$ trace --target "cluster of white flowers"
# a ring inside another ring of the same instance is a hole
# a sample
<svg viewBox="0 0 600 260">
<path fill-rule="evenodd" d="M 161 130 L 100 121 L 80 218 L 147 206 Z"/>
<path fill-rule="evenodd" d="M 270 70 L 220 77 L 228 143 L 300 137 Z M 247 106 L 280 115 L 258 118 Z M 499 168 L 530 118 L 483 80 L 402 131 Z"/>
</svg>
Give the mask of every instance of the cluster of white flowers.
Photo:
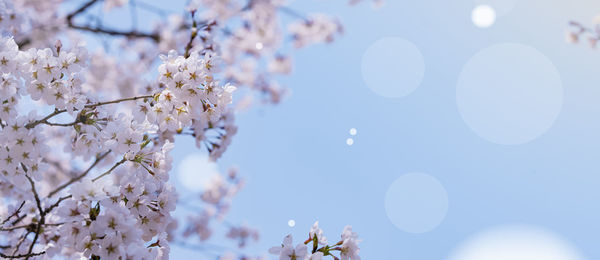
<svg viewBox="0 0 600 260">
<path fill-rule="evenodd" d="M 0 35 L 3 29 L 9 33 L 14 34 L 20 31 L 20 29 L 22 22 L 22 17 L 18 15 L 11 2 L 4 1 L 0 1 Z"/>
<path fill-rule="evenodd" d="M 36 203 L 26 203 L 23 217 L 19 222 L 29 222 L 37 226 L 45 225 L 35 215 L 44 215 L 45 221 L 62 224 L 44 228 L 39 240 L 48 256 L 56 254 L 94 256 L 111 259 L 116 257 L 145 259 L 168 255 L 167 228 L 172 221 L 169 213 L 175 209 L 176 196 L 173 189 L 167 182 L 172 160 L 168 153 L 173 148 L 172 135 L 191 127 L 198 139 L 204 140 L 206 129 L 222 126 L 225 133 L 218 137 L 224 142 L 211 142 L 211 153 L 220 154 L 229 142 L 228 136 L 236 132 L 230 120 L 224 120 L 227 105 L 232 101 L 231 94 L 235 88 L 229 85 L 219 86 L 210 73 L 210 57 L 200 58 L 195 53 L 186 58 L 173 52 L 163 58 L 163 64 L 159 68 L 161 91 L 149 96 L 105 102 L 93 102 L 82 92 L 79 72 L 87 66 L 85 51 L 78 47 L 72 52 L 64 51 L 59 43 L 55 49 L 20 51 L 13 38 L 3 37 L 0 41 L 0 61 L 2 104 L 0 139 L 1 179 L 2 187 L 11 190 L 14 203 L 26 199 Z M 66 194 L 63 186 L 51 191 L 51 186 L 39 187 L 49 194 L 41 199 L 35 186 L 30 187 L 27 178 L 43 184 L 46 176 L 42 174 L 49 149 L 43 134 L 48 128 L 43 126 L 67 127 L 70 137 L 65 150 L 84 159 L 95 157 L 97 161 L 105 157 L 122 158 L 104 173 L 92 179 L 84 178 L 88 171 L 65 182 L 72 186 Z M 41 101 L 55 110 L 48 116 L 41 118 L 33 112 L 26 116 L 20 115 L 16 105 L 25 97 Z M 123 113 L 116 114 L 104 105 L 135 99 L 139 100 L 131 115 Z M 70 123 L 49 122 L 52 117 L 66 111 L 74 117 Z M 13 255 L 32 254 L 27 243 L 37 241 L 27 241 L 16 247 Z M 216 204 L 223 198 L 213 192 L 204 199 Z M 28 236 L 18 230 L 10 235 L 17 240 Z M 114 171 L 111 180 L 102 178 Z M 57 202 L 55 211 L 49 212 L 53 204 Z M 56 201 L 55 194 L 65 194 Z M 34 188 L 35 199 L 30 197 Z"/>
<path fill-rule="evenodd" d="M 107 28 L 101 22 L 87 23 L 80 18 L 101 2 L 105 5 L 95 10 L 107 12 L 128 4 L 127 0 L 89 0 L 73 10 L 61 0 L 0 0 L 0 195 L 0 257 L 12 258 L 119 259 L 168 259 L 171 244 L 179 242 L 178 238 L 194 236 L 203 242 L 211 237 L 216 224 L 223 224 L 233 198 L 245 183 L 233 169 L 227 177 L 217 176 L 197 198 L 202 202 L 179 230 L 177 220 L 171 216 L 178 202 L 178 195 L 169 181 L 173 160 L 170 154 L 177 135 L 188 135 L 215 160 L 225 152 L 237 131 L 234 118 L 236 106 L 230 106 L 236 87 L 247 87 L 250 98 L 256 91 L 273 103 L 279 102 L 287 92 L 275 79 L 275 75 L 291 73 L 293 58 L 282 53 L 287 35 L 281 28 L 280 13 L 290 14 L 283 0 L 193 0 L 187 8 L 190 15 L 172 15 L 145 33 L 140 29 Z M 342 28 L 337 22 L 323 15 L 296 17 L 299 21 L 290 27 L 296 47 L 331 41 Z M 258 231 L 244 224 L 228 224 L 226 235 L 240 248 L 259 238 Z M 349 230 L 336 247 L 318 250 L 311 254 L 326 256 L 330 250 L 340 250 L 342 258 L 357 259 L 356 235 Z M 80 32 L 122 37 L 105 45 L 105 49 L 89 55 Z M 224 252 L 220 259 L 262 259 Z M 312 233 L 323 246 L 322 233 L 316 225 Z"/>
<path fill-rule="evenodd" d="M 243 247 L 247 244 L 249 239 L 250 240 L 257 241 L 259 238 L 259 234 L 257 230 L 252 228 L 245 225 L 240 225 L 242 226 L 232 226 L 226 235 L 229 238 L 237 241 L 238 243 L 238 247 L 242 248 Z"/>
<path fill-rule="evenodd" d="M 201 18 L 205 20 L 217 20 L 221 21 L 226 20 L 232 17 L 241 10 L 243 6 L 239 1 L 235 0 L 195 0 L 191 1 L 187 8 L 189 10 L 202 10 Z"/>
<path fill-rule="evenodd" d="M 361 259 L 359 255 L 360 250 L 358 244 L 360 241 L 357 234 L 353 232 L 351 226 L 346 226 L 342 232 L 340 241 L 332 245 L 328 245 L 327 238 L 324 237 L 323 232 L 316 221 L 310 231 L 308 239 L 302 243 L 294 245 L 292 235 L 288 235 L 284 238 L 283 243 L 279 246 L 272 247 L 269 251 L 272 254 L 279 256 L 278 260 L 322 260 L 325 256 L 330 256 L 335 260 L 359 260 Z M 339 258 L 333 253 L 337 251 L 339 252 Z M 312 244 L 311 248 L 307 247 L 308 244 Z"/>
<path fill-rule="evenodd" d="M 215 175 L 212 179 L 206 190 L 201 193 L 200 198 L 205 205 L 200 213 L 200 214 L 189 217 L 185 231 L 184 236 L 196 235 L 202 240 L 206 240 L 211 237 L 212 231 L 210 224 L 212 220 L 223 220 L 225 216 L 229 211 L 232 199 L 244 185 L 244 181 L 237 176 L 237 170 L 234 168 L 230 168 L 228 176 L 225 180 L 221 175 Z"/>
<path fill-rule="evenodd" d="M 232 102 L 232 93 L 236 88 L 230 84 L 220 85 L 213 77 L 211 70 L 213 66 L 209 54 L 202 58 L 195 52 L 188 57 L 178 56 L 175 51 L 171 51 L 168 56 L 160 55 L 163 62 L 158 69 L 160 77 L 158 81 L 163 90 L 154 97 L 154 102 L 139 102 L 134 112 L 135 121 L 142 122 L 146 121 L 158 126 L 160 131 L 173 133 L 180 132 L 185 128 L 191 126 L 198 145 L 205 144 L 213 159 L 219 158 L 231 141 L 231 136 L 237 132 L 237 128 L 233 123 L 233 115 L 226 106 Z M 217 135 L 211 139 L 206 132 L 212 129 L 216 129 Z M 213 141 L 218 138 L 219 142 Z"/>
<path fill-rule="evenodd" d="M 298 48 L 317 43 L 326 42 L 332 42 L 337 34 L 342 32 L 343 30 L 339 22 L 327 16 L 320 14 L 309 17 L 306 21 L 299 21 L 289 25 L 289 31 L 291 32 L 294 39 L 295 46 Z"/>
<path fill-rule="evenodd" d="M 172 221 L 169 212 L 175 210 L 175 196 L 173 188 L 149 174 L 144 168 L 131 165 L 126 165 L 115 172 L 115 181 L 119 186 L 111 185 L 97 181 L 84 181 L 74 184 L 70 190 L 71 198 L 62 203 L 54 220 L 62 224 L 54 233 L 55 241 L 50 241 L 50 246 L 46 251 L 49 256 L 59 253 L 63 255 L 82 254 L 86 257 L 95 255 L 105 259 L 153 259 L 167 257 L 169 250 L 169 246 L 167 238 L 167 228 Z"/>
<path fill-rule="evenodd" d="M 385 1 L 383 0 L 373 0 L 373 5 L 375 8 L 379 8 L 382 7 Z M 351 5 L 355 5 L 361 2 L 363 2 L 363 0 L 349 0 L 349 2 Z"/>
<path fill-rule="evenodd" d="M 168 140 L 150 139 L 157 134 L 152 124 L 139 117 L 134 118 L 122 113 L 115 116 L 111 110 L 101 108 L 102 103 L 91 102 L 81 91 L 81 79 L 78 74 L 86 65 L 86 53 L 79 48 L 72 52 L 64 51 L 59 43 L 54 49 L 20 51 L 12 38 L 4 37 L 0 40 L 0 71 L 2 75 L 1 87 L 3 110 L 0 120 L 0 158 L 2 159 L 0 181 L 13 202 L 25 201 L 22 216 L 8 228 L 12 231 L 6 242 L 16 245 L 11 255 L 30 255 L 36 242 L 40 242 L 48 257 L 58 253 L 65 255 L 94 255 L 109 259 L 133 254 L 140 259 L 146 259 L 167 254 L 166 228 L 171 222 L 170 212 L 175 209 L 176 196 L 173 189 L 167 182 L 172 160 L 168 154 L 174 145 Z M 88 171 L 67 181 L 65 185 L 55 189 L 46 182 L 44 170 L 47 166 L 45 160 L 50 150 L 44 134 L 49 128 L 44 126 L 69 127 L 71 138 L 66 150 L 70 149 L 73 155 L 85 158 L 96 157 L 97 162 L 110 154 L 112 158 L 122 158 L 108 170 L 92 179 L 84 178 Z M 18 101 L 27 97 L 38 100 L 54 109 L 50 115 L 41 118 L 33 111 L 26 116 L 21 115 L 17 109 Z M 75 117 L 71 123 L 49 122 L 52 117 L 65 112 Z M 17 229 L 19 223 L 28 223 L 37 228 L 34 240 L 25 239 L 32 231 L 27 228 Z M 158 105 L 164 93 L 158 93 L 145 100 L 157 100 Z M 216 99 L 222 107 L 232 100 L 230 96 L 226 100 Z M 147 249 L 149 242 L 154 239 L 156 245 Z M 114 171 L 112 180 L 103 177 Z M 64 188 L 71 184 L 69 192 L 65 193 Z M 54 195 L 66 194 L 57 200 Z M 42 191 L 48 195 L 41 198 Z M 198 120 L 203 120 L 198 112 Z"/>
<path fill-rule="evenodd" d="M 12 35 L 21 43 L 25 43 L 33 47 L 46 47 L 51 45 L 56 38 L 55 36 L 63 29 L 65 24 L 63 20 L 58 18 L 58 13 L 62 0 L 0 0 L 0 35 Z"/>
<path fill-rule="evenodd" d="M 105 0 L 104 3 L 103 9 L 106 11 L 108 11 L 112 9 L 113 8 L 115 8 L 123 6 L 129 2 L 129 0 Z"/>
</svg>

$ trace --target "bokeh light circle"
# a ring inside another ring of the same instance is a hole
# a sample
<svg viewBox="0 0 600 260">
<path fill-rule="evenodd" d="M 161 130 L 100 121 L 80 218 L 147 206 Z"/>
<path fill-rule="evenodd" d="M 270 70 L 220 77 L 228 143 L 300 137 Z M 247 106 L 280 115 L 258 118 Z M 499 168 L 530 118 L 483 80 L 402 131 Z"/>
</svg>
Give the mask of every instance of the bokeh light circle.
<svg viewBox="0 0 600 260">
<path fill-rule="evenodd" d="M 348 146 L 352 146 L 354 144 L 354 140 L 352 138 L 348 138 L 346 139 L 346 143 Z"/>
<path fill-rule="evenodd" d="M 219 174 L 218 167 L 216 163 L 210 160 L 208 156 L 198 153 L 194 153 L 188 155 L 182 159 L 177 168 L 178 172 L 177 176 L 180 183 L 189 191 L 196 192 L 204 190 L 210 183 L 213 177 Z"/>
<path fill-rule="evenodd" d="M 493 25 L 496 19 L 496 15 L 495 10 L 491 7 L 487 5 L 481 5 L 479 6 L 478 6 L 473 9 L 471 17 L 473 22 L 477 27 L 484 28 L 491 27 L 489 26 Z"/>
<path fill-rule="evenodd" d="M 288 221 L 288 226 L 290 227 L 294 227 L 296 224 L 295 220 L 291 219 Z"/>
<path fill-rule="evenodd" d="M 511 145 L 526 143 L 542 135 L 552 126 L 562 107 L 563 97 L 562 83 L 558 70 L 548 58 L 534 48 L 525 45 L 512 43 L 501 43 L 487 48 L 474 55 L 463 68 L 457 84 L 457 103 L 460 114 L 469 127 L 480 136 L 494 143 Z"/>
<path fill-rule="evenodd" d="M 410 173 L 402 176 L 395 180 L 389 187 L 385 196 L 385 210 L 390 221 L 398 228 L 403 231 L 411 233 L 424 233 L 432 230 L 440 224 L 445 217 L 448 209 L 448 198 L 446 190 L 440 182 L 435 178 L 427 174 L 421 173 Z"/>
<path fill-rule="evenodd" d="M 425 66 L 424 59 L 420 51 L 416 45 L 404 39 L 396 37 L 389 37 L 380 39 L 374 43 L 367 49 L 362 58 L 362 76 L 365 83 L 373 92 L 381 96 L 391 98 L 398 98 L 403 97 L 413 92 L 421 83 L 424 76 Z"/>
<path fill-rule="evenodd" d="M 352 128 L 349 130 L 349 134 L 353 136 L 355 136 L 357 133 L 357 129 L 356 128 Z"/>
<path fill-rule="evenodd" d="M 544 228 L 526 225 L 507 225 L 488 229 L 472 236 L 458 246 L 450 255 L 446 260 L 583 260 L 584 258 L 572 244 L 558 235 Z"/>
</svg>

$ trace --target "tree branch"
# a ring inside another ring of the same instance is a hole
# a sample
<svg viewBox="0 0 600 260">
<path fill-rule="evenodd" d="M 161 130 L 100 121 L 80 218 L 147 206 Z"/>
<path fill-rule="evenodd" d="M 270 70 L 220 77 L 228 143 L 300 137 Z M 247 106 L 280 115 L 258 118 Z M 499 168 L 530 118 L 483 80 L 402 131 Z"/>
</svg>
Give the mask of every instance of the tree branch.
<svg viewBox="0 0 600 260">
<path fill-rule="evenodd" d="M 91 180 L 94 182 L 103 177 L 109 174 L 116 168 L 120 165 L 126 162 L 126 160 L 124 157 L 123 159 L 119 161 L 115 164 L 108 170 L 102 174 L 98 176 Z"/>
<path fill-rule="evenodd" d="M 37 256 L 44 254 L 45 254 L 45 251 L 41 251 L 43 252 L 33 253 L 24 254 L 14 255 L 6 255 L 2 253 L 0 253 L 0 257 L 7 258 L 12 258 L 10 259 L 17 258 L 26 258 L 26 259 L 30 257 Z"/>
<path fill-rule="evenodd" d="M 90 7 L 94 5 L 99 0 L 90 0 L 79 8 L 67 15 L 67 21 L 71 21 L 74 17 L 81 13 L 82 13 Z"/>
<path fill-rule="evenodd" d="M 41 119 L 30 123 L 24 126 L 28 129 L 30 129 L 36 126 L 41 123 L 47 123 L 47 120 L 59 114 L 66 112 L 66 110 L 62 110 L 54 109 L 56 110 L 52 113 Z"/>
<path fill-rule="evenodd" d="M 133 31 L 121 31 L 110 29 L 100 27 L 96 27 L 76 25 L 69 22 L 69 28 L 95 33 L 99 33 L 106 34 L 113 36 L 122 36 L 130 38 L 149 38 L 157 42 L 160 40 L 160 36 L 156 33 L 144 33 Z"/>
<path fill-rule="evenodd" d="M 29 247 L 27 255 L 24 256 L 26 260 L 30 257 L 34 255 L 32 255 L 33 248 L 35 245 L 39 237 L 41 231 L 41 227 L 45 224 L 45 218 L 46 212 L 42 209 L 41 202 L 33 181 L 28 175 L 25 175 L 29 182 L 31 186 L 32 191 L 34 194 L 35 201 L 40 214 L 40 218 L 38 222 L 33 241 L 32 242 Z"/>
<path fill-rule="evenodd" d="M 67 199 L 72 198 L 72 195 L 67 195 L 69 196 L 65 196 L 58 199 L 57 202 L 45 209 L 46 214 L 48 213 L 56 207 L 63 201 Z"/>
<path fill-rule="evenodd" d="M 74 122 L 65 124 L 57 123 L 51 123 L 47 120 L 55 116 L 63 113 L 68 111 L 64 109 L 60 110 L 56 108 L 54 112 L 39 120 L 31 122 L 25 126 L 28 130 L 40 124 L 54 125 L 59 126 L 69 126 L 74 124 L 78 121 Z M 94 108 L 100 106 L 128 101 L 132 101 L 140 99 L 148 98 L 152 98 L 154 95 L 145 95 L 143 96 L 139 96 L 114 100 L 110 101 L 100 102 L 93 104 L 88 104 L 83 107 L 87 108 Z"/>
<path fill-rule="evenodd" d="M 121 31 L 113 29 L 110 29 L 99 26 L 91 27 L 93 26 L 76 25 L 73 20 L 80 14 L 85 12 L 89 8 L 95 4 L 99 0 L 90 0 L 79 8 L 67 15 L 66 19 L 68 27 L 78 30 L 86 31 L 94 33 L 99 33 L 106 34 L 114 36 L 124 36 L 130 38 L 148 38 L 153 40 L 157 43 L 160 39 L 159 33 L 142 33 L 135 30 L 127 31 Z"/>
<path fill-rule="evenodd" d="M 124 98 L 111 101 L 101 102 L 97 102 L 99 103 L 85 105 L 86 108 L 93 108 L 98 106 L 102 106 L 104 105 L 118 103 L 126 101 L 132 101 L 140 99 L 148 98 L 152 98 L 154 96 L 152 95 L 146 95 L 142 96 L 139 96 L 127 98 Z"/>
</svg>

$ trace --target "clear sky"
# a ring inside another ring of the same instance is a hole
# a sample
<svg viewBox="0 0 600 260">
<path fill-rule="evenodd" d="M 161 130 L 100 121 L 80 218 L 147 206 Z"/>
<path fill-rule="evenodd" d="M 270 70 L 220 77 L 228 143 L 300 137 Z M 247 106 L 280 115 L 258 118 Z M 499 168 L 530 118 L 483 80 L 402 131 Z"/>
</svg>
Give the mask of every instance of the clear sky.
<svg viewBox="0 0 600 260">
<path fill-rule="evenodd" d="M 303 241 L 313 221 L 318 220 L 331 241 L 335 240 L 345 225 L 350 224 L 363 240 L 361 250 L 362 259 L 496 259 L 485 256 L 494 250 L 516 253 L 501 259 L 600 259 L 600 163 L 600 91 L 599 84 L 600 52 L 589 49 L 586 44 L 572 45 L 565 43 L 566 24 L 571 18 L 588 24 L 600 11 L 600 2 L 588 0 L 553 1 L 535 0 L 429 0 L 411 1 L 387 0 L 383 8 L 374 11 L 367 2 L 356 7 L 345 6 L 345 1 L 296 0 L 291 7 L 303 13 L 316 11 L 338 15 L 345 26 L 345 34 L 336 43 L 295 51 L 294 75 L 283 80 L 293 94 L 278 106 L 259 106 L 237 116 L 239 130 L 230 148 L 218 163 L 221 171 L 236 165 L 247 180 L 245 189 L 235 198 L 229 222 L 245 222 L 261 230 L 261 240 L 248 248 L 248 252 L 260 253 L 277 244 L 289 233 Z M 174 154 L 176 166 L 188 155 L 199 152 L 189 138 L 179 138 Z M 173 259 L 213 259 L 206 254 L 175 247 L 171 250 Z M 489 4 L 497 17 L 490 19 L 488 8 L 476 15 L 479 27 L 472 22 L 472 11 L 481 4 Z M 173 183 L 185 194 L 185 188 L 174 174 Z M 288 220 L 295 220 L 295 227 L 288 227 Z M 533 248 L 535 252 L 526 257 L 522 255 Z M 350 128 L 356 128 L 356 135 L 350 135 Z"/>
</svg>

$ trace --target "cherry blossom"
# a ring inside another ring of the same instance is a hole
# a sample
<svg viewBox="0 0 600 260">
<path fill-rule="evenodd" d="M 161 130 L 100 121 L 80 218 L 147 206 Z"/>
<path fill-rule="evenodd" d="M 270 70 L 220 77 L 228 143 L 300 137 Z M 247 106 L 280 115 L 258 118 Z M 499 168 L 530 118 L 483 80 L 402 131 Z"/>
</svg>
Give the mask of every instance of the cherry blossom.
<svg viewBox="0 0 600 260">
<path fill-rule="evenodd" d="M 0 206 L 0 256 L 5 258 L 70 259 L 168 259 L 172 245 L 187 246 L 186 238 L 194 238 L 202 243 L 210 239 L 216 231 L 215 225 L 227 225 L 226 235 L 238 250 L 259 239 L 258 230 L 250 225 L 231 223 L 225 220 L 233 199 L 246 183 L 234 167 L 225 174 L 216 176 L 206 189 L 190 198 L 181 198 L 170 181 L 174 158 L 171 152 L 175 145 L 175 135 L 191 139 L 214 160 L 218 160 L 227 150 L 238 130 L 235 120 L 240 102 L 259 96 L 264 102 L 279 103 L 288 91 L 275 79 L 279 75 L 292 73 L 293 57 L 285 51 L 290 43 L 297 47 L 330 42 L 340 36 L 342 25 L 332 16 L 321 14 L 297 15 L 282 0 L 191 0 L 182 13 L 165 15 L 164 10 L 149 5 L 139 6 L 158 13 L 161 19 L 143 28 L 111 28 L 100 21 L 90 22 L 91 12 L 108 12 L 121 8 L 134 8 L 139 2 L 124 0 L 89 0 L 75 4 L 60 0 L 0 0 L 0 192 L 2 199 Z M 285 238 L 282 247 L 271 250 L 283 259 L 321 259 L 339 250 L 341 259 L 358 259 L 358 237 L 348 227 L 339 243 L 329 247 L 316 222 L 306 242 L 293 247 L 291 236 Z M 84 42 L 91 37 L 106 39 L 104 50 L 91 50 Z M 220 259 L 262 259 L 257 257 L 223 250 Z M 186 220 L 177 219 L 172 212 L 182 207 L 191 212 Z M 282 15 L 290 15 L 295 20 L 287 25 L 282 23 Z M 313 242 L 312 253 L 306 244 Z"/>
<path fill-rule="evenodd" d="M 316 221 L 310 230 L 308 239 L 302 243 L 294 245 L 292 235 L 287 235 L 280 246 L 272 247 L 269 251 L 270 253 L 278 256 L 280 260 L 320 260 L 326 257 L 330 257 L 336 260 L 360 260 L 359 253 L 360 249 L 358 245 L 360 241 L 357 234 L 353 232 L 351 226 L 346 226 L 342 232 L 340 241 L 332 245 L 328 245 L 327 239 L 323 236 L 323 232 L 318 226 L 318 221 Z"/>
</svg>

